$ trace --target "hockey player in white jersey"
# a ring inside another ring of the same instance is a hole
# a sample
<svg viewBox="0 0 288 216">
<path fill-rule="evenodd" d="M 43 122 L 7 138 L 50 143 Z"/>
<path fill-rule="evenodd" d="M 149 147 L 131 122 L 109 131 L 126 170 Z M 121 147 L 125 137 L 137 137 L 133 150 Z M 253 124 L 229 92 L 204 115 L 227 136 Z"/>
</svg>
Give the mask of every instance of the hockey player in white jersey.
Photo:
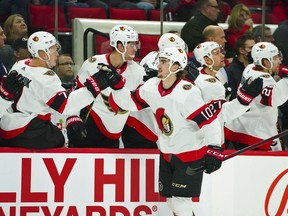
<svg viewBox="0 0 288 216">
<path fill-rule="evenodd" d="M 263 80 L 263 89 L 261 95 L 255 98 L 251 104 L 251 108 L 244 114 L 226 125 L 225 132 L 225 136 L 227 140 L 231 141 L 236 149 L 241 149 L 278 134 L 276 125 L 278 117 L 278 106 L 286 102 L 288 98 L 287 94 L 288 88 L 288 83 L 287 74 L 281 74 L 284 78 L 276 83 L 272 76 L 272 72 L 277 72 L 281 63 L 278 49 L 274 44 L 267 42 L 259 42 L 254 45 L 252 49 L 252 56 L 254 63 L 246 67 L 243 73 L 242 82 L 245 82 L 249 77 L 253 77 L 255 79 L 259 77 Z M 278 138 L 272 142 L 259 146 L 258 150 L 281 150 L 281 145 Z M 239 85 L 241 89 L 243 83 Z"/>
<path fill-rule="evenodd" d="M 62 86 L 59 78 L 51 68 L 55 66 L 60 46 L 58 42 L 54 36 L 47 32 L 40 31 L 32 34 L 27 41 L 28 49 L 33 58 L 22 60 L 17 63 L 11 68 L 29 79 L 28 85 L 23 88 L 18 98 L 14 99 L 14 102 L 10 111 L 1 118 L 1 125 L 0 134 L 3 139 L 3 146 L 32 148 L 39 149 L 61 147 L 64 145 L 64 138 L 60 130 L 54 125 L 50 121 L 52 109 L 64 114 L 71 114 L 78 111 L 92 102 L 102 90 L 108 86 L 107 80 L 99 76 L 99 74 L 94 74 L 86 79 L 84 88 L 71 92 L 69 95 Z M 69 121 L 77 122 L 76 118 Z"/>
<path fill-rule="evenodd" d="M 128 118 L 130 112 L 124 109 L 119 111 L 115 114 L 111 108 L 111 105 L 109 99 L 109 95 L 113 89 L 107 88 L 98 96 L 92 105 L 82 110 L 80 116 L 84 120 L 83 125 L 87 131 L 87 137 L 81 137 L 81 131 L 73 130 L 73 126 L 69 129 L 67 127 L 67 133 L 69 141 L 69 146 L 74 147 L 87 147 L 110 148 L 119 148 L 119 139 L 124 126 Z M 84 84 L 87 77 L 91 76 L 91 74 L 98 70 L 99 65 L 108 65 L 116 69 L 126 80 L 125 86 L 130 90 L 135 89 L 141 84 L 143 83 L 144 69 L 133 60 L 139 47 L 138 33 L 131 27 L 126 25 L 115 25 L 110 32 L 110 44 L 113 49 L 111 53 L 96 55 L 86 60 L 80 69 L 76 78 L 78 88 L 81 88 Z"/>
<path fill-rule="evenodd" d="M 124 128 L 122 132 L 122 139 L 125 147 L 132 148 L 157 148 L 156 143 L 158 139 L 157 135 L 155 131 L 157 130 L 157 125 L 155 120 L 154 115 L 150 108 L 146 108 L 136 112 L 131 112 Z M 158 50 L 149 53 L 141 60 L 140 65 L 145 68 L 145 75 L 143 78 L 144 82 L 153 77 L 156 77 L 158 72 L 157 68 L 158 62 L 158 52 L 159 51 L 162 50 L 167 47 L 177 47 L 185 50 L 186 46 L 185 42 L 180 37 L 175 34 L 171 33 L 164 33 L 160 38 L 158 42 Z"/>
<path fill-rule="evenodd" d="M 237 98 L 227 103 L 226 96 L 226 89 L 223 84 L 216 76 L 219 71 L 219 69 L 225 66 L 224 57 L 221 47 L 218 43 L 214 42 L 203 42 L 196 47 L 193 52 L 197 61 L 204 67 L 200 68 L 200 72 L 199 75 L 195 81 L 195 85 L 201 90 L 201 94 L 205 103 L 210 103 L 216 113 L 219 113 L 219 120 L 222 126 L 222 137 L 221 144 L 224 144 L 225 141 L 224 136 L 224 123 L 231 121 L 246 112 L 250 108 L 249 105 L 255 97 L 261 93 L 263 85 L 263 80 L 259 78 L 255 80 L 251 81 L 251 83 L 246 82 L 238 92 Z"/>
<path fill-rule="evenodd" d="M 187 63 L 187 56 L 184 50 L 176 47 L 170 47 L 160 50 L 159 57 L 158 72 L 157 76 L 148 80 L 141 86 L 131 93 L 128 89 L 119 87 L 122 79 L 116 71 L 109 78 L 112 88 L 119 89 L 110 95 L 110 101 L 114 103 L 113 109 L 115 113 L 120 109 L 132 110 L 136 111 L 149 106 L 154 113 L 158 128 L 159 148 L 161 152 L 160 157 L 159 189 L 161 196 L 167 197 L 167 202 L 169 207 L 175 215 L 182 216 L 193 216 L 193 209 L 192 197 L 197 198 L 200 196 L 203 172 L 198 173 L 194 175 L 189 175 L 186 171 L 188 168 L 193 169 L 205 165 L 207 174 L 213 172 L 221 167 L 223 155 L 220 145 L 221 139 L 221 128 L 219 122 L 210 107 L 204 103 L 199 89 L 190 82 L 183 80 L 184 72 L 183 70 Z"/>
</svg>

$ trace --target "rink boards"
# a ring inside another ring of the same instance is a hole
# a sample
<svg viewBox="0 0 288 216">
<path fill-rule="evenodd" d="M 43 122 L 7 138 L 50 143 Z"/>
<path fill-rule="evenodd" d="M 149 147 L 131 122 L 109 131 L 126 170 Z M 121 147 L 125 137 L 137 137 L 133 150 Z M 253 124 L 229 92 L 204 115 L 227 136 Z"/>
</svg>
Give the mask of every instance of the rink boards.
<svg viewBox="0 0 288 216">
<path fill-rule="evenodd" d="M 41 151 L 33 151 L 22 149 L 0 148 L 0 216 L 53 215 L 106 216 L 128 216 L 149 215 L 172 216 L 166 205 L 164 198 L 160 198 L 158 191 L 158 150 L 133 150 L 121 149 L 117 150 L 97 149 L 56 149 Z M 194 203 L 196 215 L 206 216 L 237 216 L 288 215 L 288 152 L 273 152 L 269 153 L 251 152 L 247 155 L 239 156 L 224 162 L 221 169 L 210 175 L 204 175 L 202 194 L 198 203 Z"/>
</svg>

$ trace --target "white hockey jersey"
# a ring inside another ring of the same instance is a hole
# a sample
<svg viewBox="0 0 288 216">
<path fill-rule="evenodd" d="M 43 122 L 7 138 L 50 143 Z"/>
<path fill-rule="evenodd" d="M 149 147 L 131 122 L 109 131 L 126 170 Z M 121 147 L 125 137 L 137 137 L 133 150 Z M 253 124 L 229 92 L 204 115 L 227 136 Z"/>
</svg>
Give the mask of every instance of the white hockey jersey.
<svg viewBox="0 0 288 216">
<path fill-rule="evenodd" d="M 225 134 L 226 138 L 234 142 L 239 142 L 247 145 L 251 145 L 275 135 L 278 133 L 276 124 L 278 119 L 278 111 L 277 107 L 287 101 L 288 97 L 287 93 L 288 91 L 288 78 L 283 78 L 277 83 L 270 74 L 255 70 L 255 67 L 247 66 L 243 73 L 242 80 L 246 80 L 252 76 L 254 80 L 258 77 L 263 78 L 263 89 L 261 95 L 255 98 L 250 105 L 251 107 L 247 112 L 238 118 L 227 124 L 226 123 Z M 259 147 L 264 150 L 270 150 L 271 142 L 266 144 Z"/>
<path fill-rule="evenodd" d="M 205 73 L 203 69 L 201 69 L 199 74 L 195 81 L 195 85 L 200 89 L 202 97 L 205 103 L 209 104 L 215 111 L 218 115 L 219 121 L 222 127 L 221 140 L 221 144 L 224 144 L 225 140 L 224 135 L 224 124 L 231 121 L 246 112 L 249 108 L 249 106 L 245 106 L 240 103 L 237 99 L 227 102 L 225 98 L 225 88 L 222 83 L 216 78 L 212 76 Z"/>
<path fill-rule="evenodd" d="M 33 67 L 29 66 L 30 59 L 26 59 L 15 63 L 11 70 L 16 70 L 16 71 L 31 80 L 28 86 L 23 88 L 20 98 L 13 105 L 14 112 L 8 113 L 2 117 L 0 125 L 1 129 L 0 130 L 1 135 L 6 139 L 12 138 L 23 132 L 33 118 L 37 117 L 46 120 L 51 120 L 51 112 L 55 110 L 62 114 L 73 114 L 92 102 L 94 98 L 90 91 L 88 91 L 86 87 L 76 91 L 74 91 L 67 96 L 66 91 L 61 85 L 61 81 L 55 72 L 50 69 L 42 67 Z"/>
<path fill-rule="evenodd" d="M 121 132 L 125 124 L 130 113 L 128 110 L 120 110 L 117 114 L 111 109 L 109 101 L 109 96 L 112 90 L 110 87 L 109 87 L 102 91 L 100 95 L 96 98 L 90 113 L 91 117 L 94 119 L 95 123 L 101 132 L 107 137 L 114 139 L 119 139 L 121 135 Z M 124 66 L 120 69 L 116 69 L 126 80 L 125 87 L 131 90 L 136 89 L 139 85 L 143 83 L 143 77 L 145 73 L 144 68 L 139 65 L 133 61 L 124 62 Z M 83 64 L 79 71 L 76 79 L 78 87 L 82 87 L 88 77 L 95 73 L 99 71 L 97 67 L 98 63 L 103 63 L 108 65 L 112 65 L 109 61 L 109 54 L 105 54 L 101 55 L 96 55 L 86 60 Z"/>
<path fill-rule="evenodd" d="M 211 109 L 203 101 L 200 90 L 190 82 L 183 80 L 179 80 L 168 90 L 163 89 L 161 80 L 157 78 L 152 78 L 137 89 L 136 93 L 131 94 L 131 92 L 125 88 L 117 91 L 113 91 L 112 96 L 110 100 L 115 102 L 114 110 L 116 110 L 120 107 L 132 110 L 139 110 L 149 105 L 155 116 L 158 127 L 159 147 L 162 153 L 166 155 L 173 154 L 177 155 L 182 161 L 192 161 L 202 158 L 206 149 L 206 145 L 215 145 L 220 146 L 221 138 L 221 130 L 219 122 Z"/>
<path fill-rule="evenodd" d="M 4 99 L 1 97 L 0 98 L 0 107 L 1 105 L 0 110 L 0 118 L 2 118 L 2 117 L 6 112 L 7 114 L 7 109 L 11 106 L 12 102 L 13 101 L 8 101 Z"/>
</svg>

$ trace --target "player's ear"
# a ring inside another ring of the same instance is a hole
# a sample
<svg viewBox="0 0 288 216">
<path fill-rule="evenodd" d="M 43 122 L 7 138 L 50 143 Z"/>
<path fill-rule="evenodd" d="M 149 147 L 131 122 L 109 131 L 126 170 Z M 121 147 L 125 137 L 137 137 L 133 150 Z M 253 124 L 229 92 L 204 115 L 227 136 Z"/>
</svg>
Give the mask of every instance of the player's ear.
<svg viewBox="0 0 288 216">
<path fill-rule="evenodd" d="M 40 51 L 39 49 L 38 54 L 41 59 L 48 60 L 49 58 L 48 54 L 45 52 L 41 50 Z"/>
</svg>

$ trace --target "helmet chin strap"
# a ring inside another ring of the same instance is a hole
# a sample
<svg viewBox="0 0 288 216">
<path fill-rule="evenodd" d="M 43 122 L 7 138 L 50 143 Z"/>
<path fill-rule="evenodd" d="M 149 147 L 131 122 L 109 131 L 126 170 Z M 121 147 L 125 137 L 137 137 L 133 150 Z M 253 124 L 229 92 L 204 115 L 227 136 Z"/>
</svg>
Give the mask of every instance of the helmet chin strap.
<svg viewBox="0 0 288 216">
<path fill-rule="evenodd" d="M 129 61 L 125 58 L 125 54 L 127 50 L 126 47 L 126 46 L 123 45 L 124 49 L 124 52 L 121 52 L 116 46 L 115 48 L 117 52 L 121 54 L 123 62 L 124 61 L 125 62 Z M 135 56 L 136 55 L 129 55 L 130 58 L 131 56 L 132 60 Z"/>
<path fill-rule="evenodd" d="M 43 58 L 38 55 L 38 58 L 44 61 L 45 61 L 46 64 L 48 68 L 53 68 L 53 65 L 52 67 L 49 61 L 50 59 L 50 53 L 45 51 L 45 52 L 48 56 L 48 60 L 43 59 Z"/>
<path fill-rule="evenodd" d="M 165 78 L 159 78 L 163 81 L 164 81 L 173 74 L 175 74 L 179 71 L 181 70 L 179 69 L 178 69 L 174 72 L 171 71 L 171 68 L 173 64 L 170 64 L 168 69 L 169 73 Z"/>
<path fill-rule="evenodd" d="M 268 70 L 269 74 L 272 74 L 273 62 L 274 61 L 269 61 L 271 65 L 270 68 L 268 68 L 262 65 L 262 61 L 261 64 L 261 65 L 264 69 Z"/>
</svg>

